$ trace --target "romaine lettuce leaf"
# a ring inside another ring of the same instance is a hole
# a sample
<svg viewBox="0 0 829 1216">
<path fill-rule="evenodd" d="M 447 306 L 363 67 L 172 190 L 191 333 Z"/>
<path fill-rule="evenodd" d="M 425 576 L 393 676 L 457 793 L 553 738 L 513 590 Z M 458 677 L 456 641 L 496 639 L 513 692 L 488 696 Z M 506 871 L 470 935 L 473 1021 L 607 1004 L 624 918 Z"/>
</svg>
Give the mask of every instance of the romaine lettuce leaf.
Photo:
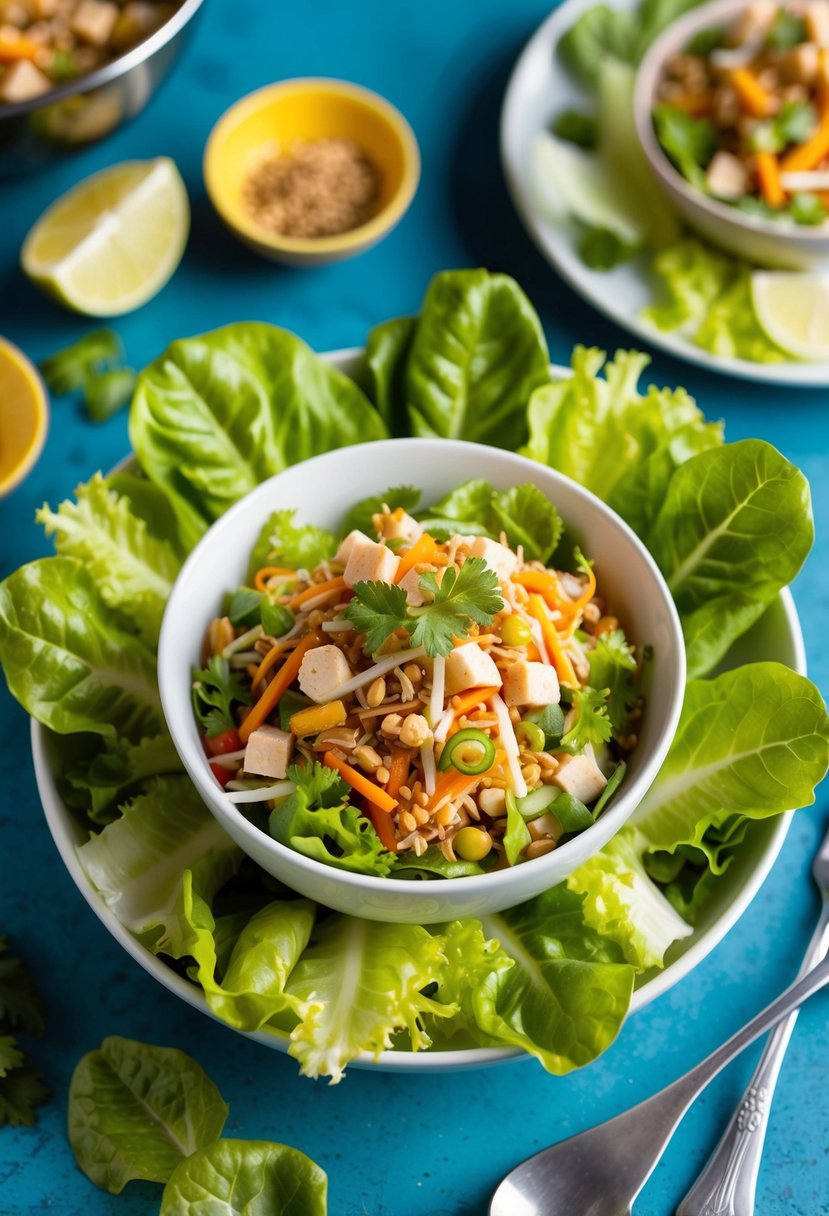
<svg viewBox="0 0 829 1216">
<path fill-rule="evenodd" d="M 431 1042 L 421 1023 L 422 1015 L 450 1016 L 454 1010 L 422 994 L 424 989 L 439 978 L 445 963 L 440 939 L 418 925 L 388 924 L 337 915 L 329 917 L 316 927 L 311 945 L 306 949 L 289 977 L 285 992 L 307 1006 L 310 1012 L 292 1029 L 289 1053 L 300 1062 L 302 1074 L 312 1077 L 331 1076 L 331 1084 L 340 1081 L 346 1064 L 364 1051 L 376 1056 L 392 1046 L 395 1033 L 407 1030 L 413 1050 L 427 1049 Z"/>
<path fill-rule="evenodd" d="M 498 940 L 502 951 L 515 962 L 511 968 L 492 969 L 470 997 L 479 1030 L 501 1042 L 518 1046 L 539 1059 L 548 1070 L 559 1075 L 590 1062 L 613 1041 L 628 1010 L 633 983 L 634 969 L 623 962 L 621 950 L 584 922 L 581 896 L 560 885 L 515 908 L 481 919 L 486 938 Z"/>
<path fill-rule="evenodd" d="M 123 612 L 131 621 L 148 644 L 156 645 L 167 598 L 181 565 L 181 559 L 171 544 L 152 534 L 143 519 L 136 514 L 129 500 L 112 491 L 99 472 L 88 482 L 77 487 L 75 501 L 66 500 L 53 512 L 46 504 L 36 513 L 36 520 L 44 526 L 47 536 L 53 536 L 58 553 L 82 560 L 106 604 Z"/>
<path fill-rule="evenodd" d="M 643 538 L 665 576 L 683 623 L 690 677 L 705 674 L 725 655 L 732 643 L 758 619 L 769 602 L 795 577 L 811 546 L 814 536 L 808 483 L 804 475 L 770 445 L 760 440 L 744 440 L 704 452 L 683 463 L 674 473 L 654 523 Z"/>
<path fill-rule="evenodd" d="M 91 732 L 113 740 L 121 736 L 134 743 L 165 728 L 156 682 L 154 654 L 147 645 L 117 622 L 85 565 L 78 559 L 67 557 L 43 558 L 20 568 L 0 583 L 0 661 L 11 693 L 35 719 L 58 733 Z"/>
<path fill-rule="evenodd" d="M 164 1188 L 159 1216 L 205 1216 L 209 1213 L 250 1216 L 327 1216 L 327 1175 L 315 1162 L 293 1147 L 273 1142 L 220 1138 L 180 1162 Z"/>
<path fill-rule="evenodd" d="M 174 343 L 140 375 L 130 413 L 130 439 L 146 474 L 170 496 L 187 542 L 193 544 L 211 522 L 261 481 L 300 460 L 354 443 L 383 438 L 387 433 L 381 418 L 353 381 L 321 360 L 294 335 L 263 323 L 245 322 Z"/>
<path fill-rule="evenodd" d="M 525 406 L 531 391 L 549 379 L 547 346 L 538 316 L 514 279 L 482 270 L 448 271 L 434 277 L 428 289 L 406 364 L 404 384 L 411 434 L 466 439 L 513 450 L 526 439 Z"/>
<path fill-rule="evenodd" d="M 119 1194 L 128 1181 L 138 1179 L 165 1183 L 184 1159 L 215 1141 L 221 1134 L 229 1109 L 215 1085 L 193 1059 L 177 1049 L 149 1045 L 111 1035 L 95 1050 L 86 1054 L 75 1068 L 70 1085 L 68 1111 L 68 1137 L 80 1169 L 93 1183 L 112 1194 Z"/>
</svg>

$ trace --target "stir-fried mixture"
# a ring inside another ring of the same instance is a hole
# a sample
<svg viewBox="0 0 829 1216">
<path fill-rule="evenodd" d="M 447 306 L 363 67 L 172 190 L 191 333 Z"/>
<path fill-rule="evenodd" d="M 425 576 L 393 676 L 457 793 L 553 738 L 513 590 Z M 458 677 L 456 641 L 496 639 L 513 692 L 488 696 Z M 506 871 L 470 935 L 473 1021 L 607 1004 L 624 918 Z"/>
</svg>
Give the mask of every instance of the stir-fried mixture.
<svg viewBox="0 0 829 1216">
<path fill-rule="evenodd" d="M 460 876 L 539 857 L 593 823 L 624 776 L 624 755 L 636 744 L 639 663 L 598 587 L 591 564 L 575 549 L 576 573 L 554 568 L 510 545 L 508 537 L 449 531 L 443 519 L 429 532 L 389 494 L 367 532 L 354 528 L 338 543 L 321 529 L 294 526 L 291 512 L 276 512 L 254 552 L 249 585 L 236 589 L 206 633 L 202 670 L 194 672 L 193 701 L 212 770 L 231 800 L 253 813 L 271 807 L 266 826 L 275 838 L 315 859 L 368 873 Z M 543 501 L 558 526 L 549 533 L 554 548 L 561 530 L 553 508 Z M 303 559 L 330 553 L 305 567 Z"/>
<path fill-rule="evenodd" d="M 115 3 L 110 0 L 0 0 L 0 103 L 21 102 L 48 92 L 54 86 L 93 70 L 118 57 L 159 28 L 175 12 L 178 5 L 157 0 L 130 0 L 126 3 Z"/>
<path fill-rule="evenodd" d="M 697 34 L 682 52 L 668 57 L 658 86 L 654 117 L 655 131 L 667 155 L 690 182 L 712 196 L 753 214 L 788 218 L 804 225 L 821 224 L 829 214 L 829 0 L 808 0 L 781 6 L 769 0 L 754 0 L 731 27 L 706 29 Z"/>
</svg>

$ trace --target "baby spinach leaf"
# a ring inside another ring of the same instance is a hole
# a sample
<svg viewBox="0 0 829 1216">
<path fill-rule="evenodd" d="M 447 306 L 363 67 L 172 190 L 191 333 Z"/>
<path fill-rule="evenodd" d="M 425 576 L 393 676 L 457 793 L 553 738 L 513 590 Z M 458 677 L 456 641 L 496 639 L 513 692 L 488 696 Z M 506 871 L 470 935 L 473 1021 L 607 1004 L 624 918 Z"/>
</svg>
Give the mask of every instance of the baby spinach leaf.
<svg viewBox="0 0 829 1216">
<path fill-rule="evenodd" d="M 265 1141 L 221 1139 L 195 1153 L 180 1163 L 166 1185 L 161 1201 L 160 1216 L 201 1216 L 208 1211 L 238 1216 L 327 1216 L 327 1175 L 311 1159 L 292 1147 Z"/>
<path fill-rule="evenodd" d="M 144 470 L 170 496 L 187 540 L 192 544 L 213 520 L 264 479 L 301 460 L 342 446 L 385 437 L 387 431 L 379 415 L 353 381 L 321 360 L 294 335 L 263 323 L 237 323 L 198 337 L 176 341 L 140 375 L 130 414 L 130 438 Z"/>
<path fill-rule="evenodd" d="M 426 295 L 406 366 L 405 389 L 411 431 L 414 435 L 459 438 L 514 449 L 526 439 L 525 405 L 532 390 L 549 380 L 547 345 L 536 313 L 518 285 L 510 277 L 478 270 L 444 272 L 433 278 Z"/>
<path fill-rule="evenodd" d="M 18 569 L 0 585 L 0 657 L 10 691 L 34 718 L 60 734 L 88 731 L 113 739 L 121 735 L 134 743 L 165 729 L 155 675 L 155 657 L 149 647 L 119 624 L 99 592 L 97 585 L 82 561 L 67 556 L 40 559 Z"/>
<path fill-rule="evenodd" d="M 83 1057 L 74 1071 L 69 1091 L 68 1136 L 79 1167 L 98 1187 L 117 1195 L 131 1179 L 166 1182 L 181 1161 L 219 1137 L 229 1111 L 218 1090 L 195 1061 L 176 1049 L 151 1046 L 116 1036 L 106 1038 L 99 1048 Z"/>
</svg>

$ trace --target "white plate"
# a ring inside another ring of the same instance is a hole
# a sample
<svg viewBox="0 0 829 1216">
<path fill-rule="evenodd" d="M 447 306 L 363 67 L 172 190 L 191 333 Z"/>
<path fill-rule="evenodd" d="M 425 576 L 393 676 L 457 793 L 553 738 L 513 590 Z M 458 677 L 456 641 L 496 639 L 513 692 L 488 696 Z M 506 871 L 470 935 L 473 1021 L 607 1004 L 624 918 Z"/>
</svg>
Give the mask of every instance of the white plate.
<svg viewBox="0 0 829 1216">
<path fill-rule="evenodd" d="M 501 116 L 501 156 L 507 183 L 516 209 L 535 244 L 571 287 L 600 311 L 645 342 L 678 357 L 732 376 L 775 384 L 825 387 L 829 380 L 829 362 L 790 362 L 767 364 L 717 356 L 697 346 L 679 331 L 661 332 L 641 318 L 642 310 L 654 301 L 654 285 L 644 255 L 605 273 L 589 269 L 578 256 L 576 228 L 549 222 L 538 210 L 531 186 L 531 152 L 536 133 L 547 128 L 555 115 L 565 108 L 594 109 L 595 100 L 568 71 L 555 52 L 559 41 L 585 10 L 595 5 L 599 0 L 565 0 L 536 31 L 518 59 L 507 88 Z M 634 9 L 641 0 L 609 0 L 614 9 Z"/>
<path fill-rule="evenodd" d="M 637 1011 L 683 978 L 711 951 L 738 920 L 759 889 L 777 857 L 790 824 L 791 813 L 750 824 L 740 851 L 724 876 L 693 935 L 677 943 L 668 951 L 666 968 L 639 977 L 630 1010 Z M 60 795 L 51 745 L 53 735 L 33 720 L 31 724 L 31 740 L 36 780 L 47 823 L 61 857 L 76 886 L 105 927 L 135 961 L 174 994 L 214 1020 L 201 989 L 189 982 L 138 942 L 118 920 L 90 884 L 78 860 L 77 849 L 89 836 Z M 733 649 L 724 667 L 759 660 L 776 660 L 806 675 L 806 661 L 802 633 L 792 597 L 785 589 L 758 623 Z M 425 1052 L 385 1051 L 376 1059 L 367 1053 L 354 1061 L 353 1066 L 400 1072 L 451 1071 L 485 1066 L 529 1056 L 515 1048 L 472 1048 Z M 287 1052 L 288 1040 L 284 1035 L 261 1031 L 246 1035 L 271 1048 Z M 351 372 L 359 351 L 338 351 L 325 356 L 341 370 Z M 567 369 L 552 367 L 552 373 L 567 376 Z"/>
</svg>

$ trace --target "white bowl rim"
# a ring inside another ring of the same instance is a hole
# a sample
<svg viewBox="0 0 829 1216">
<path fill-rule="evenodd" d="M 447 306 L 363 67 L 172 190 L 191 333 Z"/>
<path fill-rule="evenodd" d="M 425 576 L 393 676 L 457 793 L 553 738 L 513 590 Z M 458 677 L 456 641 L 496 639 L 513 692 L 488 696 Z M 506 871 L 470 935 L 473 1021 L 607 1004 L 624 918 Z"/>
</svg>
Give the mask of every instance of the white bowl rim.
<svg viewBox="0 0 829 1216">
<path fill-rule="evenodd" d="M 669 25 L 649 47 L 637 69 L 634 91 L 634 120 L 639 140 L 651 168 L 668 188 L 680 193 L 689 203 L 712 217 L 732 224 L 739 228 L 788 243 L 806 247 L 825 241 L 829 232 L 829 216 L 818 225 L 801 225 L 784 216 L 777 220 L 766 219 L 737 209 L 694 188 L 674 165 L 660 144 L 654 132 L 652 118 L 653 96 L 661 65 L 668 55 L 687 40 L 688 35 L 711 24 L 716 24 L 717 18 L 735 14 L 749 7 L 749 0 L 712 0 L 687 11 Z"/>
<path fill-rule="evenodd" d="M 553 501 L 552 485 L 558 483 L 583 501 L 585 507 L 613 526 L 637 552 L 661 592 L 666 622 L 672 632 L 676 663 L 664 676 L 665 681 L 675 683 L 670 705 L 639 772 L 624 781 L 610 807 L 601 816 L 602 827 L 614 824 L 614 835 L 628 819 L 654 779 L 677 730 L 687 676 L 683 636 L 678 614 L 665 580 L 649 551 L 628 525 L 594 494 L 558 471 L 508 451 L 462 440 L 408 437 L 380 440 L 319 455 L 299 463 L 310 472 L 347 452 L 359 461 L 361 453 L 371 450 L 374 459 L 382 461 L 382 451 L 404 445 L 417 453 L 431 450 L 437 442 L 447 455 L 456 454 L 459 464 L 483 448 L 516 469 L 516 482 L 543 476 Z M 265 499 L 283 474 L 279 472 L 253 489 L 215 521 L 186 558 L 169 597 L 161 628 L 158 651 L 158 677 L 162 706 L 173 743 L 199 793 L 217 819 L 236 811 L 238 835 L 269 851 L 312 880 L 323 871 L 328 879 L 347 889 L 388 899 L 396 893 L 412 906 L 429 904 L 435 897 L 433 883 L 374 876 L 334 869 L 307 857 L 268 836 L 222 796 L 203 756 L 194 757 L 183 735 L 184 726 L 168 710 L 171 687 L 164 658 L 171 647 L 170 623 L 190 571 L 204 560 L 204 553 L 217 536 L 232 530 L 239 516 L 248 514 L 252 498 Z M 452 887 L 470 897 L 517 885 L 523 866 L 497 872 L 451 879 Z M 533 866 L 533 876 L 559 869 L 593 830 L 589 828 L 548 855 L 523 864 Z"/>
</svg>

